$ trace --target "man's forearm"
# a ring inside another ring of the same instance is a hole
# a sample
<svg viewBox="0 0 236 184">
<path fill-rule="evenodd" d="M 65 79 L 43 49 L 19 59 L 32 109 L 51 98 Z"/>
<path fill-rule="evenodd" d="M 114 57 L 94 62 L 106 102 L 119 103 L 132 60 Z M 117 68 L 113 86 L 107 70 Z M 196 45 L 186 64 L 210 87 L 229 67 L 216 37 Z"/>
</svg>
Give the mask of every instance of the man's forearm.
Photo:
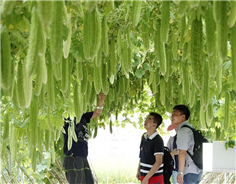
<svg viewBox="0 0 236 184">
<path fill-rule="evenodd" d="M 99 116 L 102 112 L 103 108 L 104 100 L 99 100 L 97 108 L 95 110 L 97 111 L 98 115 Z"/>
<path fill-rule="evenodd" d="M 179 168 L 178 170 L 177 181 L 179 184 L 183 184 L 184 180 L 183 179 L 183 175 L 185 163 L 186 155 L 186 151 L 184 150 L 179 150 L 179 157 L 178 155 L 179 163 Z"/>
<path fill-rule="evenodd" d="M 156 162 L 152 167 L 151 169 L 145 177 L 146 178 L 149 180 L 156 172 L 160 167 L 161 165 L 161 163 Z"/>
<path fill-rule="evenodd" d="M 137 172 L 140 172 L 140 164 L 139 162 Z"/>
<path fill-rule="evenodd" d="M 141 179 L 140 166 L 140 159 L 139 161 L 137 172 L 136 177 L 139 181 Z"/>
<path fill-rule="evenodd" d="M 104 103 L 104 100 L 99 100 L 98 105 L 99 108 L 102 108 Z"/>
<path fill-rule="evenodd" d="M 105 99 L 105 95 L 103 94 L 99 94 L 99 100 L 98 105 L 95 109 L 93 113 L 93 115 L 91 119 L 95 118 L 101 115 L 103 107 L 103 104 Z"/>
<path fill-rule="evenodd" d="M 179 167 L 178 171 L 180 172 L 183 172 L 185 163 L 186 155 L 186 151 L 184 150 L 179 150 L 179 157 L 178 155 L 179 162 L 179 166 L 178 169 Z"/>
<path fill-rule="evenodd" d="M 99 103 L 98 107 L 96 107 L 93 113 L 93 115 L 91 119 L 95 118 L 101 115 L 103 108 L 103 103 Z"/>
</svg>

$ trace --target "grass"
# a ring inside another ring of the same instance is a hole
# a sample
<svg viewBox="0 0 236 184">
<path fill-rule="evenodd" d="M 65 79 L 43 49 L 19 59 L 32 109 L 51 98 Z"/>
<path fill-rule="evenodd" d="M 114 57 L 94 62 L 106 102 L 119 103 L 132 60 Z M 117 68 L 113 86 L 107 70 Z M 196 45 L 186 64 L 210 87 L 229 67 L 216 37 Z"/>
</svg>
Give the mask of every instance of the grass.
<svg viewBox="0 0 236 184">
<path fill-rule="evenodd" d="M 108 166 L 102 166 L 102 165 L 95 167 L 95 173 L 97 178 L 98 184 L 121 184 L 136 183 L 140 183 L 136 178 L 136 172 L 134 172 L 138 169 L 133 167 L 135 166 L 131 165 L 128 168 L 126 165 L 122 165 L 118 163 L 115 163 Z"/>
</svg>

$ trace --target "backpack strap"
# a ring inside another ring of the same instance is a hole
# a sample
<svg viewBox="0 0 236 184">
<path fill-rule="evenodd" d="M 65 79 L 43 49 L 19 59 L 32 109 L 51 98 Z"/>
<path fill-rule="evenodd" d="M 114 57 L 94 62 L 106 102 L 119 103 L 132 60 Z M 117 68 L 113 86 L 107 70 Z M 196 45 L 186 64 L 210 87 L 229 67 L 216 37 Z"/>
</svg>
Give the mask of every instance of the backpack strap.
<svg viewBox="0 0 236 184">
<path fill-rule="evenodd" d="M 193 138 L 194 136 L 194 131 L 195 129 L 187 125 L 184 125 L 180 128 L 185 127 L 186 127 L 192 130 L 193 134 Z M 190 159 L 193 159 L 193 154 L 192 156 L 188 150 L 187 151 L 188 155 L 192 158 Z M 194 141 L 195 141 L 195 140 L 194 139 Z M 193 149 L 194 149 L 194 148 L 193 147 Z"/>
<path fill-rule="evenodd" d="M 164 146 L 164 150 L 169 151 L 167 152 L 171 152 L 169 148 L 166 146 Z"/>
</svg>

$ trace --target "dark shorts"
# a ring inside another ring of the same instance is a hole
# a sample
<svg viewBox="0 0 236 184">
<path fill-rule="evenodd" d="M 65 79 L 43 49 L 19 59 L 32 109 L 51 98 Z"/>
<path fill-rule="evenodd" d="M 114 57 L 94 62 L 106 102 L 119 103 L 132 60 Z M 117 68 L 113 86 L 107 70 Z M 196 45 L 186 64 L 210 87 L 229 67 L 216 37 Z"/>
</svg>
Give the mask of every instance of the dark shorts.
<svg viewBox="0 0 236 184">
<path fill-rule="evenodd" d="M 92 174 L 87 158 L 85 158 L 77 156 L 64 156 L 63 161 L 63 166 L 65 170 L 65 174 L 69 184 L 94 184 L 94 180 Z"/>
</svg>

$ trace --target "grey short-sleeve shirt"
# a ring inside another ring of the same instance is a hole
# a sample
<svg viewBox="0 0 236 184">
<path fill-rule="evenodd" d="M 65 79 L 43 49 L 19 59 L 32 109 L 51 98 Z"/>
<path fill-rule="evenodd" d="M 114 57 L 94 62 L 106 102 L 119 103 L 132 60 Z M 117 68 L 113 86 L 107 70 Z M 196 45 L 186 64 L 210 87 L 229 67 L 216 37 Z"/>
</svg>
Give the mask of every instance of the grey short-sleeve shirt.
<svg viewBox="0 0 236 184">
<path fill-rule="evenodd" d="M 182 126 L 187 125 L 191 127 L 193 127 L 192 125 L 187 122 L 189 121 L 184 121 L 178 126 L 177 131 L 177 149 L 179 150 L 183 150 L 187 151 L 187 150 L 191 153 L 189 154 L 193 154 L 194 140 L 193 134 L 192 130 L 186 127 L 181 128 Z M 190 156 L 187 153 L 186 155 L 186 160 L 184 170 L 184 174 L 190 173 L 199 174 L 201 171 L 194 163 Z"/>
</svg>

